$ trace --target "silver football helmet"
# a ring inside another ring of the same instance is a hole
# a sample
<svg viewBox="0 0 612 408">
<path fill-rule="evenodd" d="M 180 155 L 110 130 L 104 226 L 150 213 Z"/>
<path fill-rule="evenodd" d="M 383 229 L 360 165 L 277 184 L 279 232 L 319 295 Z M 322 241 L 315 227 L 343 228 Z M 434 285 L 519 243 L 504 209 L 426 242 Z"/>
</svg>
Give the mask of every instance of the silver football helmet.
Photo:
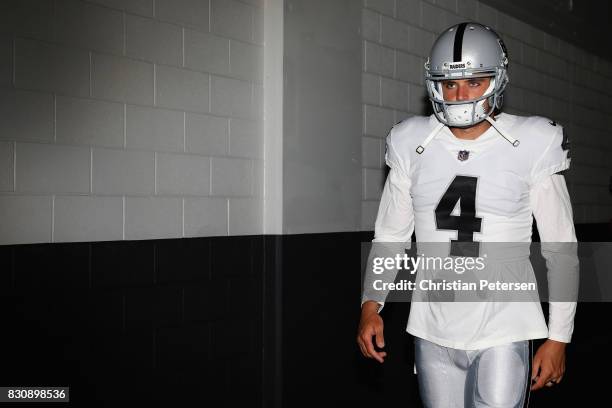
<svg viewBox="0 0 612 408">
<path fill-rule="evenodd" d="M 434 113 L 440 122 L 448 126 L 459 127 L 470 127 L 486 119 L 497 108 L 501 108 L 503 98 L 502 94 L 508 82 L 507 68 L 508 64 L 508 56 L 506 48 L 501 38 L 490 27 L 474 22 L 465 22 L 453 26 L 447 29 L 438 37 L 431 50 L 430 55 L 425 64 L 425 78 L 427 91 L 432 104 Z M 489 87 L 481 97 L 467 101 L 445 101 L 442 92 L 442 81 L 446 80 L 475 78 L 476 77 L 492 77 Z M 488 100 L 488 106 L 484 105 Z"/>
</svg>

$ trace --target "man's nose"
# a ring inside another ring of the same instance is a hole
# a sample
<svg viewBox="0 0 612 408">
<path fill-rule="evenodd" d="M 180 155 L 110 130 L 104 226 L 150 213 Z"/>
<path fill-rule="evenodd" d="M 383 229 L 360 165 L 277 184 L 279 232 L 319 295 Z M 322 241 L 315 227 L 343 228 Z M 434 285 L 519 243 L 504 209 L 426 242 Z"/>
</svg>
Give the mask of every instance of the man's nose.
<svg viewBox="0 0 612 408">
<path fill-rule="evenodd" d="M 469 92 L 468 88 L 469 87 L 464 84 L 458 84 L 457 87 L 457 91 L 456 98 L 458 101 L 467 100 L 469 99 Z"/>
</svg>

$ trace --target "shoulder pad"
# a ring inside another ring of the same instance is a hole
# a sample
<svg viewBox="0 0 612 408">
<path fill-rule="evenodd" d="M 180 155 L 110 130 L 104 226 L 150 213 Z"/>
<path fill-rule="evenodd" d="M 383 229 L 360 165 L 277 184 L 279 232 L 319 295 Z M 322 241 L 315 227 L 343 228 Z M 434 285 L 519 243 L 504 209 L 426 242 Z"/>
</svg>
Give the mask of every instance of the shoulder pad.
<svg viewBox="0 0 612 408">
<path fill-rule="evenodd" d="M 528 117 L 523 123 L 525 127 L 526 125 L 525 131 L 529 134 L 534 134 L 538 140 L 542 140 L 550 142 L 551 138 L 553 138 L 563 130 L 563 126 L 556 121 L 545 117 L 539 116 Z"/>
<path fill-rule="evenodd" d="M 405 118 L 395 123 L 392 127 L 394 127 L 404 122 L 409 119 L 411 118 L 409 117 L 407 118 Z"/>
</svg>

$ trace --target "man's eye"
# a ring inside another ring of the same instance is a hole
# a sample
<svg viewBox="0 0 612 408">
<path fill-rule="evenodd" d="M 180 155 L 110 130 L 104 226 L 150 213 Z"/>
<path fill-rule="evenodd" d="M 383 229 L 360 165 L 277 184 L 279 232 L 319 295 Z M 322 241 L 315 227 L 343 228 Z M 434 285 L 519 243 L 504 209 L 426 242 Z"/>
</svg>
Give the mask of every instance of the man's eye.
<svg viewBox="0 0 612 408">
<path fill-rule="evenodd" d="M 453 83 L 448 83 L 445 85 L 447 89 L 451 89 L 455 87 L 455 84 Z"/>
</svg>

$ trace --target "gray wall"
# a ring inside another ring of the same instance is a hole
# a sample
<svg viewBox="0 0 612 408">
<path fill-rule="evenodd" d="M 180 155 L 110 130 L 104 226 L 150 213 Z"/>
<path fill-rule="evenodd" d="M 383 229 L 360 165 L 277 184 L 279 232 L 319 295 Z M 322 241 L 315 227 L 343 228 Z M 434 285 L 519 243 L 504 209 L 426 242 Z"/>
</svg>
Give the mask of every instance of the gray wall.
<svg viewBox="0 0 612 408">
<path fill-rule="evenodd" d="M 359 137 L 361 120 L 360 85 L 361 38 L 359 33 L 361 22 L 360 11 L 361 5 L 356 0 L 286 0 L 285 5 L 284 103 L 283 168 L 283 193 L 284 213 L 283 228 L 285 233 L 298 233 L 344 231 L 357 231 L 360 227 L 360 182 L 359 178 L 361 149 Z"/>
<path fill-rule="evenodd" d="M 0 244 L 71 241 L 89 241 L 220 235 L 258 234 L 262 232 L 263 195 L 262 108 L 263 0 L 162 0 L 112 1 L 41 0 L 3 2 L 0 23 Z"/>
<path fill-rule="evenodd" d="M 562 122 L 573 141 L 573 165 L 568 177 L 577 222 L 606 222 L 612 213 L 608 182 L 612 164 L 606 159 L 612 150 L 612 64 L 475 0 L 308 0 L 100 0 L 4 1 L 0 22 L 0 244 L 72 241 L 87 241 L 275 233 L 294 233 L 372 230 L 384 177 L 383 140 L 393 123 L 426 110 L 421 65 L 438 31 L 464 19 L 475 19 L 495 27 L 506 40 L 512 60 L 506 109 L 511 113 L 544 115 Z M 264 67 L 264 2 L 270 14 L 268 35 L 278 37 Z M 267 124 L 283 123 L 263 136 L 264 83 L 269 83 Z M 269 98 L 282 97 L 280 108 Z"/>
<path fill-rule="evenodd" d="M 555 119 L 563 125 L 572 142 L 572 167 L 566 177 L 572 198 L 576 223 L 608 222 L 612 216 L 612 197 L 608 191 L 608 181 L 612 171 L 612 163 L 608 159 L 612 150 L 612 62 L 600 58 L 475 0 L 363 0 L 362 27 L 364 61 L 362 79 L 362 98 L 364 109 L 364 124 L 362 142 L 363 163 L 362 230 L 372 230 L 384 179 L 384 138 L 393 124 L 409 116 L 425 114 L 426 96 L 423 86 L 423 64 L 436 35 L 445 28 L 460 21 L 473 20 L 490 25 L 504 38 L 510 54 L 510 83 L 506 91 L 505 110 L 510 113 L 525 115 L 535 114 Z"/>
</svg>

